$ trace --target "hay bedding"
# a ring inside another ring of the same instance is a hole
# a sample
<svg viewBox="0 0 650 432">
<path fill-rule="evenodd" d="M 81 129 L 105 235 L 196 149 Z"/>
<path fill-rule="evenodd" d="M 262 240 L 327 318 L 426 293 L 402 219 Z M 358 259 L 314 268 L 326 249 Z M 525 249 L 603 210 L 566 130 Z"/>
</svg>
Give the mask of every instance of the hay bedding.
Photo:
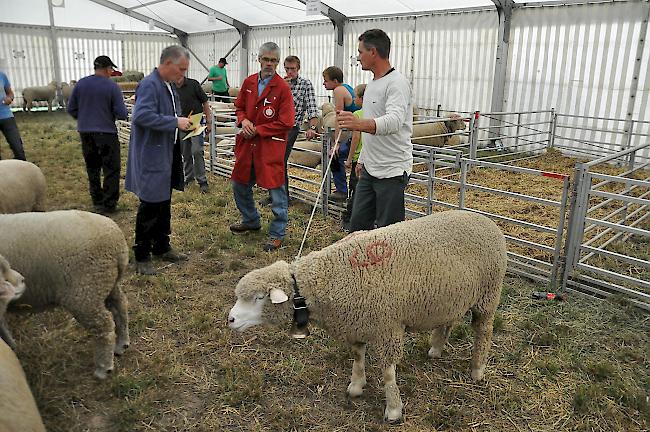
<svg viewBox="0 0 650 432">
<path fill-rule="evenodd" d="M 369 358 L 367 392 L 361 399 L 347 400 L 344 393 L 352 363 L 344 345 L 315 328 L 311 338 L 296 343 L 280 331 L 259 330 L 243 335 L 232 334 L 223 323 L 234 298 L 233 287 L 242 274 L 280 259 L 291 260 L 297 251 L 308 214 L 306 205 L 291 206 L 288 245 L 274 255 L 261 252 L 264 233 L 232 237 L 226 227 L 238 217 L 227 180 L 211 176 L 211 194 L 201 195 L 195 185 L 187 192 L 173 194 L 173 243 L 190 254 L 190 261 L 181 266 L 167 266 L 157 278 L 143 278 L 129 272 L 123 286 L 129 299 L 132 346 L 116 363 L 115 375 L 102 384 L 91 378 L 92 351 L 87 348 L 88 335 L 66 313 L 10 314 L 8 318 L 19 345 L 18 354 L 49 432 L 111 431 L 398 431 L 411 432 L 440 430 L 469 431 L 533 430 L 538 431 L 645 431 L 650 425 L 650 408 L 647 401 L 650 356 L 646 316 L 613 302 L 597 303 L 576 298 L 564 303 L 535 302 L 528 297 L 541 287 L 517 278 L 507 278 L 497 316 L 486 384 L 472 384 L 468 371 L 472 340 L 470 324 L 463 322 L 453 333 L 442 360 L 433 363 L 426 358 L 428 335 L 408 335 L 405 347 L 405 357 L 398 369 L 398 382 L 406 403 L 404 424 L 393 427 L 383 424 L 383 394 L 378 379 L 382 374 Z M 48 179 L 48 208 L 91 208 L 78 136 L 69 117 L 54 115 L 17 116 L 29 158 L 40 166 Z M 328 245 L 343 235 L 331 219 L 316 218 L 306 252 Z M 132 244 L 137 199 L 125 192 L 120 200 L 120 211 L 114 218 Z M 262 210 L 266 225 L 271 212 Z"/>
</svg>

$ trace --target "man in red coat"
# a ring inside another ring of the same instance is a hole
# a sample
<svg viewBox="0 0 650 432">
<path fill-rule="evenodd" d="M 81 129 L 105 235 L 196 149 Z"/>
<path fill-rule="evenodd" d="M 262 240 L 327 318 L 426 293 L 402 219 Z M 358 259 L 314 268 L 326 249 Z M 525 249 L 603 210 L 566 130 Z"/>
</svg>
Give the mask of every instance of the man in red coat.
<svg viewBox="0 0 650 432">
<path fill-rule="evenodd" d="M 294 126 L 295 110 L 291 91 L 286 81 L 275 72 L 280 58 L 279 46 L 271 41 L 260 46 L 258 58 L 261 67 L 260 72 L 245 78 L 235 102 L 237 121 L 237 125 L 242 130 L 237 134 L 235 148 L 235 164 L 231 177 L 235 202 L 242 216 L 242 222 L 229 226 L 232 233 L 243 233 L 249 231 L 258 231 L 261 227 L 260 217 L 255 204 L 252 188 L 254 183 L 269 190 L 272 200 L 272 210 L 274 218 L 269 227 L 269 239 L 262 249 L 266 251 L 274 251 L 280 247 L 285 234 L 288 217 L 288 205 L 284 179 L 284 158 L 289 130 Z"/>
</svg>

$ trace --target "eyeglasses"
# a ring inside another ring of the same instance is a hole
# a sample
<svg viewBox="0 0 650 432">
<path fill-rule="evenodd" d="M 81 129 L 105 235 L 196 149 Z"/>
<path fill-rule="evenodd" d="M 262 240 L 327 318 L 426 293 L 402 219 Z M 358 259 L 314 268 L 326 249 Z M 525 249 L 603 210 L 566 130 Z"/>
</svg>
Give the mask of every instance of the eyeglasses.
<svg viewBox="0 0 650 432">
<path fill-rule="evenodd" d="M 268 63 L 272 63 L 275 64 L 279 62 L 279 59 L 275 58 L 262 57 L 258 59 L 260 60 L 260 61 Z"/>
</svg>

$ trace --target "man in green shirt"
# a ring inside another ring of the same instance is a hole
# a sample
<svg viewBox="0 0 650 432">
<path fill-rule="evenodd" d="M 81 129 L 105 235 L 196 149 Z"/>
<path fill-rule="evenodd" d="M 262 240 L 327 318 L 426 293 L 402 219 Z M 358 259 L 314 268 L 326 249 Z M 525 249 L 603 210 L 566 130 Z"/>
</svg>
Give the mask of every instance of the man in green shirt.
<svg viewBox="0 0 650 432">
<path fill-rule="evenodd" d="M 227 63 L 226 58 L 220 58 L 218 63 L 216 66 L 212 66 L 209 71 L 208 81 L 212 81 L 212 90 L 215 95 L 217 95 L 216 101 L 225 102 L 230 102 L 228 91 L 229 85 L 227 77 L 227 73 L 225 67 Z"/>
</svg>

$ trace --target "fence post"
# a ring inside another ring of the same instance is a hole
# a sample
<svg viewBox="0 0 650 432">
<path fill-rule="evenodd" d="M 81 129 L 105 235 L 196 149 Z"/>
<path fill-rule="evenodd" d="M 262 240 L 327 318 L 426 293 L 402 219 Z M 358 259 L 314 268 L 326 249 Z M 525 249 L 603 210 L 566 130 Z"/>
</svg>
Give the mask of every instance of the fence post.
<svg viewBox="0 0 650 432">
<path fill-rule="evenodd" d="M 555 290 L 558 284 L 558 275 L 561 259 L 562 239 L 564 232 L 566 213 L 568 193 L 570 185 L 569 178 L 568 176 L 563 179 L 563 186 L 561 202 L 559 209 L 559 215 L 558 228 L 556 234 L 556 239 L 554 247 L 554 252 L 553 265 L 550 277 L 550 287 L 551 291 Z"/>
<path fill-rule="evenodd" d="M 551 118 L 549 128 L 548 149 L 549 149 L 553 148 L 554 144 L 556 130 L 557 120 L 557 113 L 556 113 L 554 108 L 551 108 Z"/>
<path fill-rule="evenodd" d="M 517 123 L 515 135 L 515 151 L 517 151 L 519 143 L 519 138 L 521 123 L 521 117 L 522 115 L 520 111 L 517 115 Z"/>
<path fill-rule="evenodd" d="M 475 111 L 472 116 L 472 118 L 470 121 L 470 135 L 468 139 L 470 148 L 470 159 L 477 159 L 478 139 L 480 116 L 480 111 Z"/>
<path fill-rule="evenodd" d="M 465 209 L 465 187 L 467 175 L 468 166 L 468 162 L 464 160 L 461 160 L 461 173 L 460 177 L 459 198 L 459 209 Z"/>
<path fill-rule="evenodd" d="M 435 154 L 436 148 L 432 147 L 428 149 L 428 168 L 427 191 L 428 196 L 427 209 L 427 213 L 428 215 L 432 214 L 432 209 L 433 205 L 432 201 L 434 198 L 434 189 L 435 167 Z"/>
<path fill-rule="evenodd" d="M 562 276 L 562 290 L 566 289 L 568 278 L 572 274 L 578 260 L 580 247 L 584 233 L 584 219 L 586 212 L 585 208 L 588 204 L 588 191 L 591 181 L 588 175 L 588 168 L 585 163 L 578 163 L 575 170 L 569 214 L 569 222 L 567 230 L 565 249 L 565 264 Z"/>
<path fill-rule="evenodd" d="M 215 138 L 216 130 L 216 115 L 211 112 L 211 119 L 210 119 L 212 126 L 211 131 L 209 136 L 210 152 L 210 159 L 209 163 L 210 169 L 210 173 L 214 174 L 214 169 L 216 161 L 215 162 L 216 156 L 216 136 Z"/>
<path fill-rule="evenodd" d="M 321 182 L 326 177 L 321 194 L 322 198 L 322 209 L 324 216 L 328 216 L 328 202 L 331 184 L 331 169 L 328 169 L 328 164 L 329 158 L 328 156 L 331 144 L 331 138 L 332 130 L 329 126 L 326 131 L 322 135 L 322 142 L 321 167 Z"/>
</svg>

